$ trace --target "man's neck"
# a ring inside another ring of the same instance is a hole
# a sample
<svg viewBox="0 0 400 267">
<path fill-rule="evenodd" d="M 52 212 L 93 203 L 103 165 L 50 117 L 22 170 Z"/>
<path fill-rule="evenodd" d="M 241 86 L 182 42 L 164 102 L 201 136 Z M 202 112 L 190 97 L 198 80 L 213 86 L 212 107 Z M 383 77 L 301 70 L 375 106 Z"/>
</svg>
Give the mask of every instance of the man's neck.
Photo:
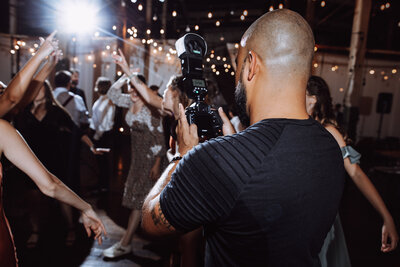
<svg viewBox="0 0 400 267">
<path fill-rule="evenodd" d="M 305 91 L 303 95 L 301 90 L 299 93 L 282 94 L 273 97 L 264 95 L 257 98 L 254 104 L 249 105 L 250 119 L 250 123 L 253 124 L 261 120 L 266 119 L 275 118 L 300 119 L 308 119 L 309 116 L 306 110 L 305 97 Z"/>
</svg>

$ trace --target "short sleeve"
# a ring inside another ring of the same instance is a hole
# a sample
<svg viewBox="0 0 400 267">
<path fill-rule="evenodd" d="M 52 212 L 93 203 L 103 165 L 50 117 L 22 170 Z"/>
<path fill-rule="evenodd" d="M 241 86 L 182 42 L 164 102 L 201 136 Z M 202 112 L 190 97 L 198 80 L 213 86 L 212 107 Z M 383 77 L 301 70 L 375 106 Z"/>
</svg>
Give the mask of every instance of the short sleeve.
<svg viewBox="0 0 400 267">
<path fill-rule="evenodd" d="M 349 146 L 344 146 L 346 147 L 341 147 L 341 150 L 343 158 L 344 159 L 348 157 L 349 158 L 351 163 L 353 164 L 357 163 L 358 165 L 360 162 L 361 154 L 354 149 L 353 147 Z"/>
<path fill-rule="evenodd" d="M 193 230 L 201 226 L 214 223 L 229 214 L 244 184 L 242 177 L 246 175 L 244 168 L 238 168 L 242 163 L 240 159 L 232 156 L 229 150 L 234 149 L 233 145 L 219 138 L 217 138 L 197 146 L 185 155 L 178 165 L 172 176 L 169 184 L 165 187 L 160 196 L 160 204 L 162 211 L 168 222 L 178 230 L 185 232 Z"/>
</svg>

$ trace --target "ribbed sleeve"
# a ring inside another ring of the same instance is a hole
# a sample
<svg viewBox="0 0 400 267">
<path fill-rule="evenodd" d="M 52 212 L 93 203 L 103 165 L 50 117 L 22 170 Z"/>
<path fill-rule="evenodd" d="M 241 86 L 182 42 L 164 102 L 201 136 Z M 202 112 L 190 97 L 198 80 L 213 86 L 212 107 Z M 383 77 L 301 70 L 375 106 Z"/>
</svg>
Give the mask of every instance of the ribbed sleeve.
<svg viewBox="0 0 400 267">
<path fill-rule="evenodd" d="M 229 214 L 242 190 L 264 158 L 277 141 L 282 130 L 278 125 L 272 125 L 267 129 L 260 130 L 259 124 L 255 124 L 244 132 L 232 136 L 220 137 L 199 145 L 194 148 L 181 160 L 171 178 L 170 182 L 163 191 L 160 198 L 160 204 L 163 212 L 170 224 L 180 231 L 190 231 L 200 226 L 217 222 Z"/>
</svg>

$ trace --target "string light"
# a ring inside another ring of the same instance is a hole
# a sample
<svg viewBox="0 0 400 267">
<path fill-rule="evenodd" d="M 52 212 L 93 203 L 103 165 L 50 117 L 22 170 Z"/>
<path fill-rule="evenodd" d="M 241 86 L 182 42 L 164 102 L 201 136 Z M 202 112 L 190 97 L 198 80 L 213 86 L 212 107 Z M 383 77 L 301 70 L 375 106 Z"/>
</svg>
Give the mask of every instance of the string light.
<svg viewBox="0 0 400 267">
<path fill-rule="evenodd" d="M 162 51 L 163 49 L 160 45 L 158 48 L 159 51 Z"/>
<path fill-rule="evenodd" d="M 269 11 L 273 11 L 274 9 L 275 8 L 271 5 L 269 9 Z"/>
<path fill-rule="evenodd" d="M 388 1 L 385 5 L 386 8 L 390 8 L 390 3 Z"/>
<path fill-rule="evenodd" d="M 279 9 L 283 9 L 283 4 L 281 2 L 279 5 Z"/>
<path fill-rule="evenodd" d="M 138 1 L 136 0 L 131 0 L 132 3 L 136 3 Z"/>
<path fill-rule="evenodd" d="M 78 63 L 79 60 L 78 57 L 74 57 L 73 60 L 74 63 Z"/>
<path fill-rule="evenodd" d="M 21 44 L 23 47 L 26 45 L 26 42 L 23 41 Z"/>
<path fill-rule="evenodd" d="M 151 34 L 151 30 L 149 29 L 148 28 L 146 32 L 149 36 Z"/>
<path fill-rule="evenodd" d="M 245 20 L 245 16 L 243 15 L 241 15 L 240 18 L 242 21 Z"/>
<path fill-rule="evenodd" d="M 239 44 L 238 43 L 234 43 L 236 44 L 234 45 L 237 50 L 239 48 Z"/>
<path fill-rule="evenodd" d="M 246 10 L 244 10 L 243 13 L 244 16 L 247 16 L 248 15 L 248 11 Z"/>
<path fill-rule="evenodd" d="M 220 21 L 218 21 L 220 20 L 216 21 L 216 23 L 215 23 L 218 28 L 220 25 Z"/>
<path fill-rule="evenodd" d="M 95 37 L 99 37 L 100 33 L 99 32 L 95 32 L 94 35 Z"/>
<path fill-rule="evenodd" d="M 142 39 L 142 43 L 145 44 L 146 43 L 146 39 Z"/>
<path fill-rule="evenodd" d="M 96 68 L 98 66 L 95 64 L 93 64 L 93 68 Z"/>
<path fill-rule="evenodd" d="M 234 70 L 233 72 L 232 70 L 231 75 L 234 76 L 235 74 Z"/>
<path fill-rule="evenodd" d="M 121 76 L 122 74 L 121 70 L 120 72 L 119 70 L 117 73 L 118 76 Z"/>
<path fill-rule="evenodd" d="M 221 59 L 220 55 L 219 57 L 218 55 L 216 59 L 219 61 Z"/>
<path fill-rule="evenodd" d="M 383 3 L 380 7 L 381 10 L 383 11 L 385 9 L 385 5 Z"/>
<path fill-rule="evenodd" d="M 113 25 L 112 28 L 114 31 L 118 28 L 117 27 L 116 25 Z"/>
<path fill-rule="evenodd" d="M 93 58 L 93 56 L 92 55 L 88 55 L 87 58 L 90 62 Z"/>
<path fill-rule="evenodd" d="M 225 62 L 226 61 L 226 57 L 223 57 L 222 60 L 223 61 Z"/>
<path fill-rule="evenodd" d="M 30 48 L 29 51 L 31 53 L 33 53 L 35 50 L 32 48 Z"/>
<path fill-rule="evenodd" d="M 384 76 L 384 80 L 388 80 L 389 77 L 386 75 Z"/>
<path fill-rule="evenodd" d="M 318 63 L 314 63 L 313 65 L 315 69 L 316 68 L 318 67 Z"/>
<path fill-rule="evenodd" d="M 143 5 L 141 4 L 138 5 L 138 10 L 141 11 L 143 10 Z"/>
<path fill-rule="evenodd" d="M 117 55 L 117 51 L 113 51 L 112 53 L 113 55 Z"/>
<path fill-rule="evenodd" d="M 123 133 L 124 132 L 124 128 L 122 127 L 120 127 L 119 130 L 119 132 Z"/>
<path fill-rule="evenodd" d="M 35 48 L 38 48 L 39 45 L 36 43 L 34 45 Z"/>
<path fill-rule="evenodd" d="M 15 54 L 15 50 L 11 49 L 13 50 L 10 50 L 11 55 L 12 54 Z"/>
<path fill-rule="evenodd" d="M 14 46 L 15 50 L 19 50 L 20 47 L 17 45 Z"/>
<path fill-rule="evenodd" d="M 134 40 L 134 37 L 132 36 L 130 36 L 130 40 Z"/>
<path fill-rule="evenodd" d="M 225 68 L 225 72 L 228 72 L 230 70 L 226 69 Z"/>
<path fill-rule="evenodd" d="M 392 73 L 395 74 L 397 73 L 397 69 L 392 69 Z"/>
<path fill-rule="evenodd" d="M 221 73 L 218 71 L 216 71 L 216 75 L 219 75 Z"/>
<path fill-rule="evenodd" d="M 321 1 L 321 7 L 325 7 L 326 3 L 325 1 Z"/>
<path fill-rule="evenodd" d="M 106 56 L 106 52 L 104 51 L 102 51 L 102 56 Z"/>
<path fill-rule="evenodd" d="M 210 58 L 206 58 L 206 61 L 209 62 L 210 62 Z"/>
<path fill-rule="evenodd" d="M 199 26 L 197 25 L 195 25 L 195 29 L 196 31 L 199 30 Z"/>
<path fill-rule="evenodd" d="M 17 45 L 21 45 L 21 41 L 17 41 Z"/>
<path fill-rule="evenodd" d="M 214 58 L 214 54 L 210 54 L 210 58 Z"/>
<path fill-rule="evenodd" d="M 212 12 L 208 12 L 208 15 L 207 15 L 209 19 L 211 19 L 213 15 Z"/>
<path fill-rule="evenodd" d="M 318 49 L 316 45 L 314 48 L 314 52 L 316 52 Z"/>
<path fill-rule="evenodd" d="M 175 10 L 172 12 L 172 16 L 175 17 L 177 16 L 177 12 Z"/>
<path fill-rule="evenodd" d="M 344 91 L 344 88 L 340 88 L 339 91 L 342 92 Z"/>
<path fill-rule="evenodd" d="M 372 75 L 375 73 L 375 70 L 372 69 L 368 72 Z"/>
<path fill-rule="evenodd" d="M 158 42 L 154 42 L 153 45 L 155 47 L 157 47 L 158 44 L 156 43 Z"/>
<path fill-rule="evenodd" d="M 211 67 L 213 69 L 215 69 L 216 65 L 214 64 L 212 64 Z"/>
<path fill-rule="evenodd" d="M 106 48 L 108 50 L 110 50 L 111 47 L 109 46 L 111 45 L 107 45 Z"/>
</svg>

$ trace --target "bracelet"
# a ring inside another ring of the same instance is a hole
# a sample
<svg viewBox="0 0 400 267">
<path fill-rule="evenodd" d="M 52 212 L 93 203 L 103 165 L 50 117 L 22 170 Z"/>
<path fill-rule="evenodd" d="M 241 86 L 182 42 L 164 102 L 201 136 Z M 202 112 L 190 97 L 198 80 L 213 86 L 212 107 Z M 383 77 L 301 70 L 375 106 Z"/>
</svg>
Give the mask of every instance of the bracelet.
<svg viewBox="0 0 400 267">
<path fill-rule="evenodd" d="M 176 156 L 172 158 L 170 162 L 171 163 L 182 159 L 182 157 L 180 156 Z"/>
<path fill-rule="evenodd" d="M 133 73 L 129 76 L 129 80 L 130 80 L 135 76 L 137 76 L 137 73 L 135 72 Z"/>
</svg>

